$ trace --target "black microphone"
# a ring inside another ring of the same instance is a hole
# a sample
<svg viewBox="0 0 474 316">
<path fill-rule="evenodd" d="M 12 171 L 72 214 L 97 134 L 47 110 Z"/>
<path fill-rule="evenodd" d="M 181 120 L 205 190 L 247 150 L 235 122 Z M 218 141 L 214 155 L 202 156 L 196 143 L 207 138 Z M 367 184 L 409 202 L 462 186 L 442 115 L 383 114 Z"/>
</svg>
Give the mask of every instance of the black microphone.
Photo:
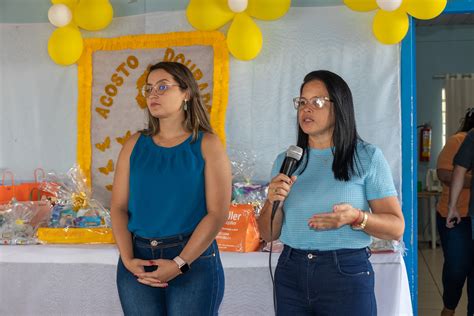
<svg viewBox="0 0 474 316">
<path fill-rule="evenodd" d="M 297 146 L 293 145 L 291 145 L 286 152 L 286 156 L 284 160 L 280 169 L 280 173 L 282 173 L 290 177 L 294 173 L 297 162 L 301 159 L 303 153 L 303 149 Z M 275 201 L 273 204 L 271 216 L 271 221 L 273 221 L 275 215 L 280 203 L 280 201 Z"/>
</svg>

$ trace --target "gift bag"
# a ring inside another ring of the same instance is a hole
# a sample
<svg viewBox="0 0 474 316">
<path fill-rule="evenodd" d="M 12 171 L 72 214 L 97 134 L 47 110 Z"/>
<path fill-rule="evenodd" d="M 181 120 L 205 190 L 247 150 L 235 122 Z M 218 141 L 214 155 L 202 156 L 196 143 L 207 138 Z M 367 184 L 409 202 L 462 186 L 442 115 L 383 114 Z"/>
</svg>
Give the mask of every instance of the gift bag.
<svg viewBox="0 0 474 316">
<path fill-rule="evenodd" d="M 40 168 L 34 170 L 34 177 L 35 181 L 33 182 L 22 183 L 17 185 L 15 183 L 13 173 L 9 171 L 4 171 L 2 177 L 2 185 L 0 185 L 0 204 L 7 204 L 11 202 L 13 198 L 17 201 L 39 201 L 44 196 L 53 196 L 53 194 L 41 189 L 41 185 L 45 185 L 40 182 L 38 176 L 42 172 L 42 180 L 45 176 L 44 170 Z M 6 185 L 6 178 L 11 178 L 11 185 Z"/>
<path fill-rule="evenodd" d="M 0 205 L 4 204 L 8 204 L 14 198 L 16 198 L 15 194 L 16 190 L 13 173 L 9 171 L 3 171 L 2 177 L 2 181 L 0 187 Z M 6 185 L 6 181 L 5 181 L 7 177 L 10 177 L 11 183 L 10 185 Z"/>
<path fill-rule="evenodd" d="M 46 191 L 41 189 L 42 182 L 45 178 L 45 173 L 43 169 L 39 168 L 34 170 L 34 182 L 22 183 L 16 186 L 15 194 L 15 198 L 19 201 L 40 201 L 43 196 L 49 197 L 53 195 L 52 193 Z M 41 174 L 41 178 L 38 178 L 39 174 Z"/>
<path fill-rule="evenodd" d="M 250 252 L 259 250 L 260 240 L 260 236 L 256 220 L 253 206 L 249 204 L 232 204 L 229 212 L 228 219 L 216 238 L 216 240 L 220 251 L 241 252 Z"/>
</svg>

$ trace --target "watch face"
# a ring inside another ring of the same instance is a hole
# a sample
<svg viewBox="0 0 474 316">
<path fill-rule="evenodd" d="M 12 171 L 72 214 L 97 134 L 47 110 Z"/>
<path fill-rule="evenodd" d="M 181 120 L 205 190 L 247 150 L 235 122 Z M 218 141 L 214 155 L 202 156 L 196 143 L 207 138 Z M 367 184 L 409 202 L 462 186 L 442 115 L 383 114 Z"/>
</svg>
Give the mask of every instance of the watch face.
<svg viewBox="0 0 474 316">
<path fill-rule="evenodd" d="M 180 267 L 181 272 L 183 273 L 187 272 L 190 268 L 188 264 L 187 263 L 185 264 L 184 265 Z"/>
</svg>

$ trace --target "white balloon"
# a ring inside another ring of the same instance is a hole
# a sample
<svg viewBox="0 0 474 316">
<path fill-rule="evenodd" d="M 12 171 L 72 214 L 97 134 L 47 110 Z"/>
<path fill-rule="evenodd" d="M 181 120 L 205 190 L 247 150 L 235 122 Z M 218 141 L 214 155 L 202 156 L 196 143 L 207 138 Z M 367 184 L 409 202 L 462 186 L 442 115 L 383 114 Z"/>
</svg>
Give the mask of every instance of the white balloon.
<svg viewBox="0 0 474 316">
<path fill-rule="evenodd" d="M 399 8 L 402 2 L 402 0 L 376 0 L 376 2 L 379 8 L 385 11 L 394 11 Z"/>
<path fill-rule="evenodd" d="M 72 18 L 72 13 L 70 9 L 64 4 L 55 4 L 49 8 L 48 13 L 48 18 L 51 23 L 52 24 L 57 27 L 62 27 L 67 25 L 71 22 Z"/>
<path fill-rule="evenodd" d="M 231 11 L 238 13 L 242 12 L 246 10 L 248 5 L 248 0 L 228 0 L 228 5 Z"/>
</svg>

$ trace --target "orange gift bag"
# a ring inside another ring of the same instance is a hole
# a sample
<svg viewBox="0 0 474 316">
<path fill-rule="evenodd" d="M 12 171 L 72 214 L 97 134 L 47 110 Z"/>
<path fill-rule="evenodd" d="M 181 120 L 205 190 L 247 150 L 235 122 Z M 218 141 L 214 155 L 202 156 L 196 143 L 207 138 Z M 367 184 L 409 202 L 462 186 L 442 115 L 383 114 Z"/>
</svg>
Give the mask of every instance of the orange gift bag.
<svg viewBox="0 0 474 316">
<path fill-rule="evenodd" d="M 9 171 L 4 171 L 2 177 L 2 182 L 0 186 L 0 204 L 6 204 L 10 203 L 13 198 L 17 201 L 21 202 L 28 201 L 39 201 L 44 196 L 52 196 L 52 194 L 47 192 L 40 189 L 41 182 L 39 182 L 38 173 L 41 172 L 43 180 L 45 176 L 44 169 L 39 168 L 34 171 L 35 182 L 31 182 L 23 183 L 16 185 L 14 179 L 13 173 Z M 11 183 L 10 185 L 6 185 L 6 177 L 10 177 Z"/>
<path fill-rule="evenodd" d="M 233 252 L 247 252 L 258 251 L 260 244 L 260 236 L 256 220 L 253 206 L 249 204 L 232 204 L 229 212 L 228 219 L 216 238 L 219 250 Z"/>
<path fill-rule="evenodd" d="M 15 198 L 19 201 L 40 201 L 43 196 L 47 197 L 52 196 L 52 194 L 40 189 L 41 181 L 45 179 L 45 173 L 43 169 L 39 168 L 34 170 L 34 182 L 21 183 L 20 185 L 17 185 L 15 192 Z M 41 178 L 38 177 L 39 173 L 41 173 Z"/>
<path fill-rule="evenodd" d="M 16 198 L 15 194 L 16 190 L 13 173 L 9 171 L 3 171 L 2 177 L 2 181 L 0 187 L 0 205 L 3 204 L 8 204 L 14 198 Z M 6 186 L 5 181 L 7 176 L 9 176 L 11 180 L 11 184 Z"/>
</svg>

